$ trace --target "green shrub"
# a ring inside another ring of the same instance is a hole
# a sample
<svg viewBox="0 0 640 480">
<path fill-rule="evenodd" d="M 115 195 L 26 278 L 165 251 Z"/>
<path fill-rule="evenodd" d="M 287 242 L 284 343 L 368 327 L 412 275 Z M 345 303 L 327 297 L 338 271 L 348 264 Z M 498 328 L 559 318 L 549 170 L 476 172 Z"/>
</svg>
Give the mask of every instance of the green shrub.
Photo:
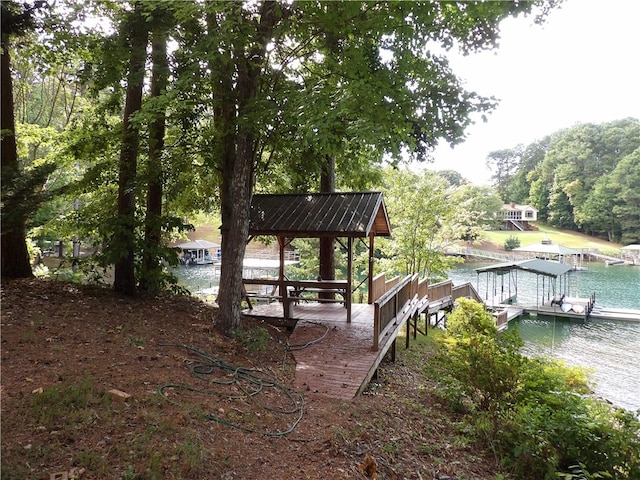
<svg viewBox="0 0 640 480">
<path fill-rule="evenodd" d="M 443 337 L 443 342 L 448 351 L 447 362 L 449 375 L 459 384 L 467 399 L 472 402 L 472 407 L 482 411 L 492 410 L 503 402 L 510 402 L 516 393 L 518 386 L 518 372 L 522 358 L 518 351 L 522 344 L 521 339 L 511 332 L 499 336 L 493 315 L 485 310 L 483 304 L 464 298 L 460 298 L 456 309 L 449 316 L 447 322 L 447 336 Z M 455 388 L 452 384 L 451 391 Z"/>
<path fill-rule="evenodd" d="M 510 251 L 521 246 L 521 244 L 520 240 L 517 236 L 511 235 L 505 240 L 504 244 L 504 248 L 506 251 Z"/>
<path fill-rule="evenodd" d="M 640 479 L 640 421 L 634 414 L 591 397 L 587 375 L 584 370 L 547 359 L 528 358 L 519 353 L 522 342 L 514 329 L 498 335 L 493 318 L 480 303 L 460 298 L 457 307 L 449 317 L 446 332 L 441 337 L 442 349 L 429 368 L 440 384 L 440 396 L 456 410 L 464 409 L 478 441 L 502 459 L 502 465 L 519 478 L 556 479 L 560 476 L 567 478 L 614 478 L 618 480 Z"/>
</svg>

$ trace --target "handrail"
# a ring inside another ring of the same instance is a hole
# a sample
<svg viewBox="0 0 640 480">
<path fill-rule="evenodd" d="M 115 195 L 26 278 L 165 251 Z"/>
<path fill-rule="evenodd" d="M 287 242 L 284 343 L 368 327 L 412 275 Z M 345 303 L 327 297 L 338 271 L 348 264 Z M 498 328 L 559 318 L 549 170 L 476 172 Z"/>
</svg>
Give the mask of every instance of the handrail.
<svg viewBox="0 0 640 480">
<path fill-rule="evenodd" d="M 470 298 L 480 303 L 484 303 L 483 300 L 471 282 L 467 282 L 460 285 L 453 286 L 452 293 L 453 300 L 462 297 Z"/>
<path fill-rule="evenodd" d="M 401 280 L 391 289 L 374 302 L 374 319 L 373 350 L 378 351 L 380 338 L 392 325 L 403 324 L 414 312 L 418 301 L 417 293 L 413 294 L 417 287 L 417 278 L 414 276 L 408 276 Z"/>
<path fill-rule="evenodd" d="M 453 296 L 452 295 L 453 284 L 452 280 L 448 280 L 433 284 L 428 286 L 428 296 L 430 300 L 435 300 Z"/>
</svg>

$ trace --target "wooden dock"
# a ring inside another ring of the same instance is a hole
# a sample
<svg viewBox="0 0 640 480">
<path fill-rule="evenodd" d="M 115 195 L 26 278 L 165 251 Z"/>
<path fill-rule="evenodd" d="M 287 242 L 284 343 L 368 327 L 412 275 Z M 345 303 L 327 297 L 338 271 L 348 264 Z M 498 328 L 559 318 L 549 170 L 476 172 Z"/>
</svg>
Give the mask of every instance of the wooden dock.
<svg viewBox="0 0 640 480">
<path fill-rule="evenodd" d="M 384 337 L 379 339 L 379 347 L 377 351 L 373 349 L 373 332 L 374 306 L 369 304 L 352 304 L 352 315 L 351 322 L 346 322 L 346 310 L 341 304 L 323 303 L 302 303 L 292 306 L 290 313 L 295 325 L 289 339 L 290 348 L 296 363 L 296 387 L 306 395 L 316 395 L 343 400 L 351 400 L 365 389 L 386 354 L 394 348 L 394 340 L 406 322 L 397 325 Z M 244 310 L 244 315 L 262 319 L 276 324 L 284 318 L 282 304 L 275 302 L 267 305 L 259 305 L 250 310 Z"/>
<path fill-rule="evenodd" d="M 605 320 L 618 320 L 634 322 L 640 322 L 640 310 L 626 309 L 600 308 L 596 307 L 592 311 L 591 318 Z"/>
<path fill-rule="evenodd" d="M 506 317 L 507 322 L 508 322 L 523 315 L 524 311 L 523 312 L 523 308 L 517 306 L 511 305 L 510 305 L 505 308 L 506 312 L 507 312 Z"/>
</svg>

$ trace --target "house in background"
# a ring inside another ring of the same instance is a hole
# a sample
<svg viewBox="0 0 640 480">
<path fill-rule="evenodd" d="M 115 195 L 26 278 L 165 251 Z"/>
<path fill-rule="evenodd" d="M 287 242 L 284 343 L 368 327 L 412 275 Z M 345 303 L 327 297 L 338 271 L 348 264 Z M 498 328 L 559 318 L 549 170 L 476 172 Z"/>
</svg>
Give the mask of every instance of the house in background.
<svg viewBox="0 0 640 480">
<path fill-rule="evenodd" d="M 503 205 L 502 210 L 503 215 L 502 230 L 512 231 L 516 230 L 520 231 L 537 230 L 536 226 L 532 225 L 532 222 L 536 222 L 538 210 L 529 205 L 519 205 L 514 203 L 511 203 Z"/>
</svg>

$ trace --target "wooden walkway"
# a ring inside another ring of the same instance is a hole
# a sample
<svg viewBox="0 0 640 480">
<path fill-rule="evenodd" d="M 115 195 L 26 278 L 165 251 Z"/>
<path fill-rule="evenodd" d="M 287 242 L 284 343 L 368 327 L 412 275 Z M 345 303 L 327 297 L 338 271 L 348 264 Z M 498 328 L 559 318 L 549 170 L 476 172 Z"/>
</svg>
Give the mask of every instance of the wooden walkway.
<svg viewBox="0 0 640 480">
<path fill-rule="evenodd" d="M 394 340 L 404 325 L 396 325 L 394 329 L 379 341 L 380 345 L 378 351 L 373 350 L 373 330 L 374 306 L 367 304 L 352 304 L 352 316 L 350 324 L 346 322 L 346 311 L 343 305 L 328 303 L 303 303 L 292 306 L 290 314 L 296 323 L 289 339 L 290 348 L 296 363 L 296 387 L 306 395 L 316 395 L 343 400 L 350 400 L 362 392 L 367 386 L 385 355 L 393 346 Z M 267 305 L 259 305 L 250 310 L 244 310 L 244 315 L 263 319 L 277 324 L 283 317 L 282 305 L 278 302 Z"/>
</svg>

